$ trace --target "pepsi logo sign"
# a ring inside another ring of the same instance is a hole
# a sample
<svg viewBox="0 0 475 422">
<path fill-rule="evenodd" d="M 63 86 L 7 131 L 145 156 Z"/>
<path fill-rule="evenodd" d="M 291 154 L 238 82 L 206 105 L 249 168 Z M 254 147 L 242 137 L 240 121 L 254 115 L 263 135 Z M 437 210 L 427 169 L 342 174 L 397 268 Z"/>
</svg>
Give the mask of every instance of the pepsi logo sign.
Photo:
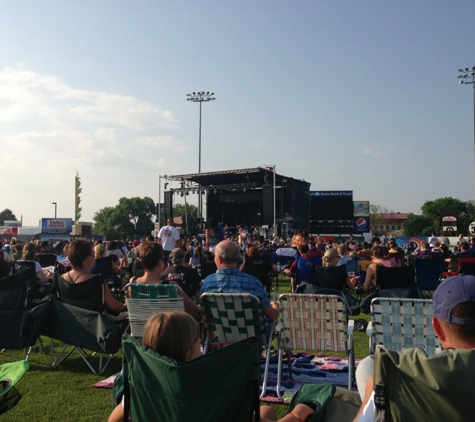
<svg viewBox="0 0 475 422">
<path fill-rule="evenodd" d="M 365 229 L 367 227 L 368 223 L 366 219 L 364 218 L 358 218 L 356 221 L 356 226 L 360 229 Z"/>
</svg>

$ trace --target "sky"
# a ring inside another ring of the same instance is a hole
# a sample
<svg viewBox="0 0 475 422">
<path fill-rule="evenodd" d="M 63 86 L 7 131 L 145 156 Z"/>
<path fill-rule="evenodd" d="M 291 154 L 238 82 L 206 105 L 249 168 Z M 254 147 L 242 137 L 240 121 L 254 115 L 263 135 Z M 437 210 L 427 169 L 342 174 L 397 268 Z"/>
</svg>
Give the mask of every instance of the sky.
<svg viewBox="0 0 475 422">
<path fill-rule="evenodd" d="M 474 199 L 474 113 L 473 86 L 458 85 L 458 69 L 475 66 L 475 1 L 402 0 L 226 1 L 131 1 L 117 0 L 45 1 L 2 0 L 0 11 L 0 163 L 2 171 L 0 211 L 9 208 L 25 226 L 37 225 L 41 218 L 55 217 L 52 202 L 57 202 L 57 216 L 74 218 L 74 180 L 77 173 L 81 179 L 82 221 L 90 221 L 99 209 L 116 206 L 121 197 L 149 197 L 159 203 L 159 176 L 198 173 L 199 104 L 186 101 L 186 94 L 202 90 L 214 92 L 216 100 L 202 105 L 202 172 L 275 165 L 277 173 L 312 183 L 311 190 L 352 190 L 354 200 L 369 201 L 391 211 L 420 213 L 421 206 L 427 201 L 449 196 L 465 201 Z"/>
</svg>

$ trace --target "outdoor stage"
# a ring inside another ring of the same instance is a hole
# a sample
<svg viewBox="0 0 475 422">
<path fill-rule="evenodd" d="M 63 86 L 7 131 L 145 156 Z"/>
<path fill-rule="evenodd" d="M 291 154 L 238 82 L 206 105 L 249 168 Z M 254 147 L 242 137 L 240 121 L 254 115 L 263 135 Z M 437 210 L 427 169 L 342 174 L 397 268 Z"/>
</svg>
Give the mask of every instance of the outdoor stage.
<svg viewBox="0 0 475 422">
<path fill-rule="evenodd" d="M 174 195 L 198 195 L 198 208 L 203 210 L 202 215 L 205 220 L 212 217 L 230 226 L 243 224 L 249 227 L 259 227 L 265 225 L 272 227 L 277 223 L 287 221 L 292 223 L 293 228 L 308 230 L 310 218 L 310 183 L 286 176 L 280 175 L 275 172 L 275 166 L 263 166 L 261 167 L 179 175 L 170 175 L 160 176 L 160 201 L 163 182 L 163 204 L 165 219 L 173 215 Z M 199 192 L 201 192 L 202 204 L 206 203 L 206 207 L 200 207 Z"/>
</svg>

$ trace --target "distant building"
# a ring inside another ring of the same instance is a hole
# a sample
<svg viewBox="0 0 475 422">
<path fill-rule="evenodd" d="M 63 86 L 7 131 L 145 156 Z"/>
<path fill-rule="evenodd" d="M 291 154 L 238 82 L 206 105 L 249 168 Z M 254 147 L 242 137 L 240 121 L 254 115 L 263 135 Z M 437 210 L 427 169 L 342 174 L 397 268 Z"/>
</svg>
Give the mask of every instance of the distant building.
<svg viewBox="0 0 475 422">
<path fill-rule="evenodd" d="M 397 231 L 402 230 L 405 222 L 408 218 L 409 213 L 403 213 L 397 212 L 395 213 L 383 213 L 383 221 L 378 226 L 378 232 L 385 233 L 389 233 Z"/>
</svg>

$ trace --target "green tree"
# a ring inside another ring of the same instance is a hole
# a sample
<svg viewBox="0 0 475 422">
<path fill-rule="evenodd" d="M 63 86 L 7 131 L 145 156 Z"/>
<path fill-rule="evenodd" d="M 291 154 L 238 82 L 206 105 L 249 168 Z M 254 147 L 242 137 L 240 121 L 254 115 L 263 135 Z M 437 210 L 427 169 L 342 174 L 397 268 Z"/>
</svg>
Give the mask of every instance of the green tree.
<svg viewBox="0 0 475 422">
<path fill-rule="evenodd" d="M 198 208 L 194 205 L 186 203 L 186 208 L 187 218 L 190 219 L 194 219 L 198 217 Z M 176 216 L 181 216 L 184 220 L 185 218 L 185 204 L 175 204 L 173 208 L 173 215 Z"/>
<path fill-rule="evenodd" d="M 6 209 L 1 212 L 0 213 L 0 225 L 3 226 L 5 221 L 8 220 L 17 220 L 16 217 L 10 209 Z"/>
<path fill-rule="evenodd" d="M 154 225 L 151 219 L 156 211 L 154 202 L 150 197 L 138 198 L 140 197 L 128 198 L 119 198 L 119 204 L 114 207 L 106 207 L 98 211 L 94 215 L 93 220 L 95 224 L 93 230 L 95 234 L 103 234 L 110 239 L 121 239 L 138 235 L 149 235 L 153 229 Z"/>
<path fill-rule="evenodd" d="M 437 232 L 436 227 L 434 224 L 434 220 L 424 216 L 417 215 L 410 213 L 407 220 L 404 223 L 403 230 L 404 236 L 429 236 L 433 232 Z"/>
</svg>

